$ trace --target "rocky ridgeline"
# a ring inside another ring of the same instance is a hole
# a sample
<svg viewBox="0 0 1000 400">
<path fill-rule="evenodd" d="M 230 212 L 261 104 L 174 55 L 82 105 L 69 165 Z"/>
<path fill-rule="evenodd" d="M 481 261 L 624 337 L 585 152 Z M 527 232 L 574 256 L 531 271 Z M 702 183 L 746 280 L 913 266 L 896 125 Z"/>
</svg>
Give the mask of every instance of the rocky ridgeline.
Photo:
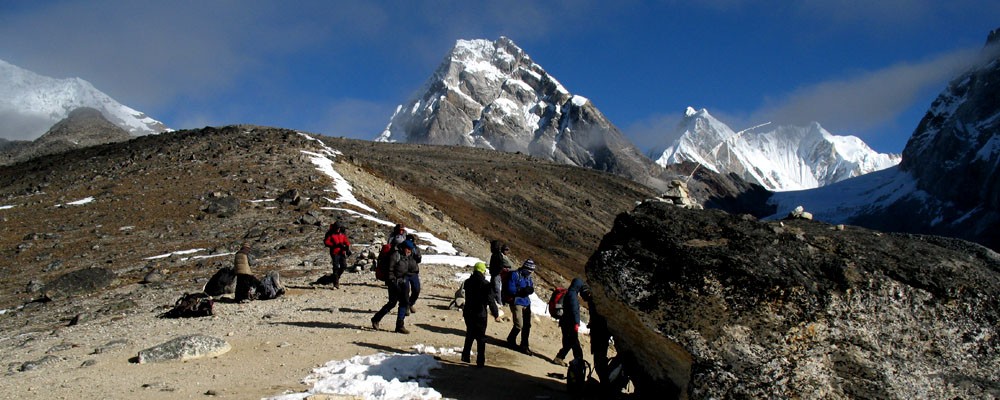
<svg viewBox="0 0 1000 400">
<path fill-rule="evenodd" d="M 4 165 L 26 161 L 33 158 L 45 155 L 56 154 L 76 149 L 110 143 L 126 141 L 133 138 L 128 132 L 107 120 L 100 111 L 87 107 L 81 107 L 70 112 L 68 116 L 54 125 L 44 134 L 33 141 L 18 141 L 8 142 L 7 146 L 0 148 L 0 165 Z"/>
<path fill-rule="evenodd" d="M 996 329 L 1000 314 L 1000 257 L 993 251 L 964 241 L 939 237 L 881 233 L 855 227 L 837 227 L 803 219 L 768 222 L 717 211 L 689 210 L 663 201 L 649 201 L 620 216 L 586 267 L 600 310 L 614 309 L 607 317 L 619 350 L 629 354 L 638 390 L 652 398 L 669 392 L 673 398 L 987 398 L 1000 396 L 1000 338 Z"/>
</svg>

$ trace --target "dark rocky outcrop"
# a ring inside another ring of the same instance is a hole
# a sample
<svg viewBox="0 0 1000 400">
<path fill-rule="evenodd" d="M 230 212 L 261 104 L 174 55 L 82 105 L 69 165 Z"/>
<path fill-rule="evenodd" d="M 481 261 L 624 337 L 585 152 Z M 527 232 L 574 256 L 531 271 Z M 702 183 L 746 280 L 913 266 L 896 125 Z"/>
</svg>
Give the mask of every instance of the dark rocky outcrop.
<svg viewBox="0 0 1000 400">
<path fill-rule="evenodd" d="M 56 300 L 76 295 L 83 295 L 95 292 L 99 290 L 107 287 L 114 283 L 116 276 L 114 272 L 103 268 L 91 267 L 70 272 L 59 277 L 47 284 L 42 289 L 43 296 L 47 299 Z"/>
<path fill-rule="evenodd" d="M 1000 255 L 986 248 L 965 241 L 932 236 L 886 234 L 855 227 L 838 227 L 803 219 L 767 222 L 714 210 L 688 210 L 662 202 L 645 202 L 629 213 L 621 214 L 585 268 L 599 308 L 617 310 L 606 318 L 619 350 L 631 358 L 637 388 L 644 398 L 664 398 L 662 392 L 677 398 L 980 398 L 1000 396 L 1000 338 L 996 329 L 1000 320 Z"/>
</svg>

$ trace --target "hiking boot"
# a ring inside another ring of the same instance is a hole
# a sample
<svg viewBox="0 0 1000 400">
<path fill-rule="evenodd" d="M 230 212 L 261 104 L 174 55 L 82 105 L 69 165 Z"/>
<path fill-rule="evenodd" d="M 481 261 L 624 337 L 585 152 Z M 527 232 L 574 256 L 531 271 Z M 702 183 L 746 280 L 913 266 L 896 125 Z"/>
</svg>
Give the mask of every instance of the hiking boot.
<svg viewBox="0 0 1000 400">
<path fill-rule="evenodd" d="M 461 357 L 461 361 L 466 363 L 470 363 L 471 362 L 471 358 L 470 355 L 466 355 L 464 353 Z"/>
<path fill-rule="evenodd" d="M 379 329 L 379 320 L 378 322 L 375 318 L 371 319 L 371 325 L 374 330 L 378 331 Z"/>
<path fill-rule="evenodd" d="M 404 327 L 404 323 L 402 319 L 398 319 L 400 320 L 397 320 L 395 331 L 397 333 L 408 334 L 411 332 Z"/>
<path fill-rule="evenodd" d="M 564 367 L 568 366 L 568 364 L 562 359 L 564 358 L 557 357 L 553 360 L 553 364 L 555 364 Z"/>
<path fill-rule="evenodd" d="M 534 354 L 532 350 L 529 347 L 525 346 L 521 346 L 519 349 L 520 352 L 524 354 L 529 356 L 533 356 Z"/>
<path fill-rule="evenodd" d="M 416 313 L 417 311 L 413 305 L 410 305 L 408 308 L 408 312 Z"/>
</svg>

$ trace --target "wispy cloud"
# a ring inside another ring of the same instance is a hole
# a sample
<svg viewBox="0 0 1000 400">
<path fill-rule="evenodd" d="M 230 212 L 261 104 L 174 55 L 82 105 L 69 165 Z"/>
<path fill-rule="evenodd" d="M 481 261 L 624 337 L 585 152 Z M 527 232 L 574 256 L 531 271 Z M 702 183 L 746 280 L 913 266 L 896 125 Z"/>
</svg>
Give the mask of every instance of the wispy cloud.
<svg viewBox="0 0 1000 400">
<path fill-rule="evenodd" d="M 845 78 L 822 82 L 800 88 L 780 98 L 766 100 L 764 105 L 750 115 L 749 121 L 771 121 L 781 124 L 805 124 L 817 120 L 826 127 L 836 132 L 862 131 L 884 123 L 895 118 L 929 91 L 941 91 L 946 83 L 971 66 L 980 54 L 979 50 L 964 49 L 944 54 L 922 62 L 902 63 L 882 69 Z"/>
<path fill-rule="evenodd" d="M 369 140 L 374 139 L 385 127 L 395 105 L 383 104 L 357 99 L 338 99 L 327 105 L 325 113 L 317 120 L 309 123 L 306 129 L 312 132 L 332 136 L 341 136 Z"/>
</svg>

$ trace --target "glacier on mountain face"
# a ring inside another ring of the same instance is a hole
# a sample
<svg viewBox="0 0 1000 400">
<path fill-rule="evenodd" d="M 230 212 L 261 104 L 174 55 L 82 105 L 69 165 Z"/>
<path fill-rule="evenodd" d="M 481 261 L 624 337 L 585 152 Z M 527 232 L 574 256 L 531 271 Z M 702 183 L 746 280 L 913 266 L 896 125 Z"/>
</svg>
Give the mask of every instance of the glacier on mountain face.
<svg viewBox="0 0 1000 400">
<path fill-rule="evenodd" d="M 159 133 L 169 130 L 165 125 L 141 112 L 121 104 L 98 90 L 91 83 L 79 78 L 56 79 L 40 75 L 0 60 L 0 137 L 28 140 L 32 140 L 44 134 L 50 127 L 68 116 L 71 111 L 81 107 L 89 107 L 99 110 L 107 120 L 124 129 L 134 136 Z"/>
<path fill-rule="evenodd" d="M 771 191 L 785 191 L 815 188 L 891 167 L 900 162 L 900 155 L 877 153 L 857 137 L 833 135 L 815 122 L 807 126 L 775 126 L 764 124 L 738 132 L 733 131 L 729 126 L 715 118 L 704 109 L 699 110 L 689 107 L 685 112 L 685 117 L 677 128 L 681 135 L 655 162 L 662 166 L 689 161 L 721 174 L 735 173 L 747 181 L 758 183 Z"/>
</svg>

